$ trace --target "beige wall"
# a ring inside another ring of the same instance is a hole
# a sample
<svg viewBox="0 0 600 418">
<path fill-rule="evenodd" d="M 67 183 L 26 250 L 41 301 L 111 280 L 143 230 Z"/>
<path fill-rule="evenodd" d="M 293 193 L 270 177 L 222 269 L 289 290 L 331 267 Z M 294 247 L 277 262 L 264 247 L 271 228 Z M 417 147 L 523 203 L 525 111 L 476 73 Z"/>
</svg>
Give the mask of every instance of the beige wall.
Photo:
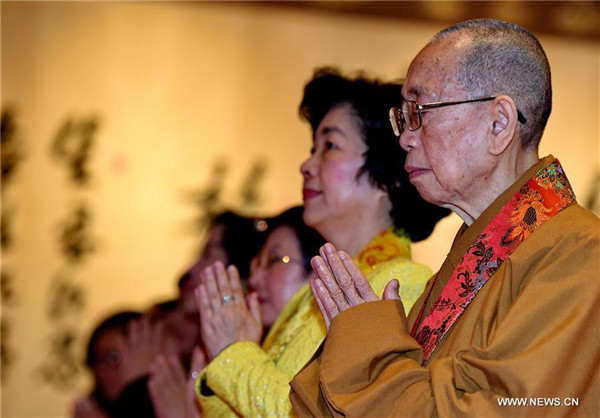
<svg viewBox="0 0 600 418">
<path fill-rule="evenodd" d="M 298 120 L 297 109 L 303 86 L 316 66 L 333 63 L 346 71 L 361 69 L 388 79 L 403 77 L 411 58 L 440 26 L 408 22 L 366 19 L 204 3 L 2 3 L 2 106 L 15 105 L 26 154 L 10 186 L 3 189 L 3 208 L 15 210 L 11 225 L 16 244 L 2 254 L 2 266 L 14 276 L 15 303 L 2 305 L 2 317 L 12 325 L 6 341 L 16 354 L 2 389 L 1 416 L 66 416 L 73 397 L 90 383 L 81 377 L 73 389 L 64 391 L 40 383 L 38 369 L 48 349 L 48 336 L 57 324 L 46 317 L 46 306 L 52 278 L 63 270 L 89 293 L 83 312 L 62 319 L 85 335 L 99 319 L 117 307 L 143 308 L 151 301 L 175 295 L 175 279 L 190 261 L 198 242 L 188 228 L 197 213 L 186 198 L 188 192 L 205 184 L 216 159 L 225 157 L 233 161 L 223 194 L 227 202 L 237 203 L 237 189 L 257 157 L 268 162 L 268 173 L 260 188 L 264 200 L 255 210 L 273 212 L 300 201 L 301 179 L 297 168 L 310 149 L 309 127 Z M 590 193 L 594 174 L 599 168 L 599 44 L 540 36 L 553 68 L 555 106 L 540 152 L 559 156 L 580 198 Z M 50 142 L 66 116 L 86 117 L 95 114 L 101 118 L 90 167 L 93 177 L 90 188 L 78 189 L 69 183 L 65 168 L 49 157 Z M 80 200 L 90 204 L 92 211 L 91 233 L 98 239 L 98 250 L 79 266 L 69 266 L 57 251 L 58 225 Z M 436 269 L 442 261 L 460 221 L 454 216 L 440 223 L 433 238 L 414 247 L 414 258 Z"/>
</svg>

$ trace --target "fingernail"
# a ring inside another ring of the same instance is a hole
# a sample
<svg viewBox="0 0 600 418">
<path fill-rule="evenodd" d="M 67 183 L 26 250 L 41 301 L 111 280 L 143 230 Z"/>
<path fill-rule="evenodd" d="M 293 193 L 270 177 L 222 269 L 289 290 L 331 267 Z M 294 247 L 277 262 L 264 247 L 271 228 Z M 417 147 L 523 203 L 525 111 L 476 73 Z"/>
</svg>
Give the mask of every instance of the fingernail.
<svg viewBox="0 0 600 418">
<path fill-rule="evenodd" d="M 334 250 L 333 245 L 329 243 L 326 243 L 325 246 L 325 250 L 327 254 L 333 254 Z"/>
</svg>

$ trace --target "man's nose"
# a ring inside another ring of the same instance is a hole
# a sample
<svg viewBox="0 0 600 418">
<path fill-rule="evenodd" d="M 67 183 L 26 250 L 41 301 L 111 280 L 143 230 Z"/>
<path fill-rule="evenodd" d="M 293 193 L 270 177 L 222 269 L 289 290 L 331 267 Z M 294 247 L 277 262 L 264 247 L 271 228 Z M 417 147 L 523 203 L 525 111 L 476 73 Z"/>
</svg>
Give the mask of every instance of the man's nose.
<svg viewBox="0 0 600 418">
<path fill-rule="evenodd" d="M 404 150 L 408 152 L 414 148 L 420 145 L 420 139 L 416 131 L 410 131 L 405 125 L 404 129 L 399 138 L 399 144 Z"/>
</svg>

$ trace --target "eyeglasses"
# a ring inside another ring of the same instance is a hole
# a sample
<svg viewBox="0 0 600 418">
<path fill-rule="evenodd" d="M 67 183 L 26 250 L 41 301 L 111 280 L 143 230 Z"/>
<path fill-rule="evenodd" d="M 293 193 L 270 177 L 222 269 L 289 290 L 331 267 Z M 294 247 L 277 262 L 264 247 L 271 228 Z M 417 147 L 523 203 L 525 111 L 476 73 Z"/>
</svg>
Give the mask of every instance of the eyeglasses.
<svg viewBox="0 0 600 418">
<path fill-rule="evenodd" d="M 415 101 L 403 100 L 402 107 L 392 107 L 389 112 L 390 122 L 395 135 L 399 137 L 404 130 L 404 125 L 406 125 L 410 131 L 414 131 L 420 128 L 422 124 L 422 120 L 421 113 L 432 109 L 437 108 L 468 103 L 490 101 L 496 99 L 496 97 L 486 97 L 482 98 L 461 101 L 443 102 L 435 102 L 421 105 L 416 103 Z M 522 123 L 526 123 L 526 119 L 517 108 L 518 121 Z"/>
<path fill-rule="evenodd" d="M 251 262 L 250 270 L 253 272 L 257 270 L 262 267 L 268 270 L 272 268 L 278 264 L 296 264 L 301 265 L 305 267 L 305 262 L 301 259 L 293 258 L 287 255 L 280 256 L 273 254 L 268 254 L 265 256 L 258 256 L 254 258 Z"/>
</svg>

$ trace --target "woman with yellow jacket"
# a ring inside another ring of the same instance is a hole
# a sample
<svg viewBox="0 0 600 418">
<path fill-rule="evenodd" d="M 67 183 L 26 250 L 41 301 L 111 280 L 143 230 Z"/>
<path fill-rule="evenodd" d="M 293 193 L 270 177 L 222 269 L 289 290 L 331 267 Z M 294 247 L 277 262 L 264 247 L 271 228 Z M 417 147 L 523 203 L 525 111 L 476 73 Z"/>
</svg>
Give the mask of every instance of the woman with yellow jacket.
<svg viewBox="0 0 600 418">
<path fill-rule="evenodd" d="M 313 131 L 313 144 L 310 157 L 302 164 L 304 211 L 303 217 L 306 224 L 316 229 L 325 239 L 352 256 L 380 296 L 389 279 L 398 279 L 405 308 L 409 310 L 420 294 L 431 274 L 430 269 L 411 260 L 410 242 L 427 239 L 438 220 L 450 212 L 425 203 L 408 180 L 407 175 L 402 168 L 405 156 L 390 128 L 387 118 L 389 108 L 401 104 L 401 84 L 387 84 L 360 76 L 352 79 L 341 76 L 337 71 L 325 68 L 316 71 L 312 80 L 306 85 L 300 109 L 301 116 L 310 123 Z M 235 270 L 221 267 L 207 269 L 197 295 L 201 316 L 203 340 L 211 361 L 200 374 L 197 384 L 197 394 L 205 416 L 290 416 L 292 412 L 289 398 L 289 382 L 311 357 L 326 335 L 326 327 L 307 283 L 291 299 L 271 328 L 262 345 L 256 327 L 260 311 L 258 297 L 250 295 L 247 305 L 233 296 L 237 288 Z"/>
</svg>

